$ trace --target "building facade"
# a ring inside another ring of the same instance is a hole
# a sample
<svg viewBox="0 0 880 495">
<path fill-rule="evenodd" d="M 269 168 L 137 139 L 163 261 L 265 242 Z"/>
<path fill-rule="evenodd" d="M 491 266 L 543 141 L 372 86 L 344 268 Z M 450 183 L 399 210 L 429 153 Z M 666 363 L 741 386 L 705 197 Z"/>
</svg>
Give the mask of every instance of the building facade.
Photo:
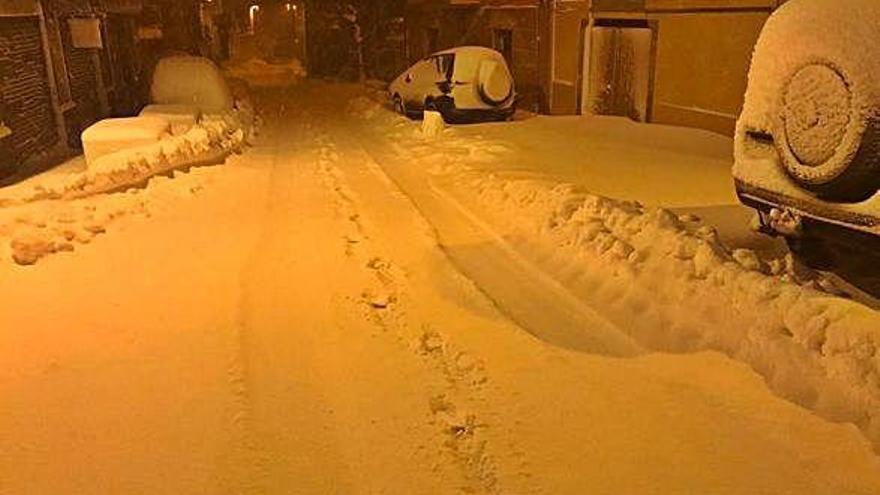
<svg viewBox="0 0 880 495">
<path fill-rule="evenodd" d="M 602 114 L 626 116 L 641 121 L 703 128 L 731 136 L 742 105 L 751 53 L 764 22 L 783 0 L 408 0 L 406 13 L 407 54 L 411 63 L 431 52 L 457 45 L 474 44 L 495 48 L 506 56 L 521 96 L 520 107 L 551 114 Z"/>
<path fill-rule="evenodd" d="M 784 0 L 593 0 L 588 21 L 589 36 L 584 39 L 587 49 L 583 63 L 585 69 L 581 90 L 580 111 L 585 112 L 630 116 L 636 120 L 701 128 L 732 136 L 736 120 L 742 108 L 752 51 L 765 21 Z"/>
<path fill-rule="evenodd" d="M 169 17 L 166 0 L 4 0 L 0 6 L 0 130 L 0 177 L 14 174 L 27 163 L 59 150 L 80 147 L 80 132 L 103 117 L 135 115 L 147 100 L 152 64 L 171 41 L 188 37 L 161 23 Z"/>
</svg>

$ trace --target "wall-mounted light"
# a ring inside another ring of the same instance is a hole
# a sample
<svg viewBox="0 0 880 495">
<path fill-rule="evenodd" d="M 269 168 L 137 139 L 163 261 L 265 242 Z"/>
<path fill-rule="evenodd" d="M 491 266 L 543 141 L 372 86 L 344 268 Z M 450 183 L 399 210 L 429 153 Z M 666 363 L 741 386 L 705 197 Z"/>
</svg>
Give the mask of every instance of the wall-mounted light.
<svg viewBox="0 0 880 495">
<path fill-rule="evenodd" d="M 260 10 L 260 5 L 251 5 L 249 8 L 249 13 L 250 31 L 253 32 L 255 31 L 256 23 L 256 18 L 257 14 Z"/>
</svg>

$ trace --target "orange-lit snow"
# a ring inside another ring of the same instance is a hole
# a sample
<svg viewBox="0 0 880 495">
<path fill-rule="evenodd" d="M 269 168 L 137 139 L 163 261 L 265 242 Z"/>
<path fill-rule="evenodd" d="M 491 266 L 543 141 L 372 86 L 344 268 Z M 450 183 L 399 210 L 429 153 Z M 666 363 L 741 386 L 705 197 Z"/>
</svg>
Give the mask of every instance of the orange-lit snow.
<svg viewBox="0 0 880 495">
<path fill-rule="evenodd" d="M 418 124 L 392 119 L 383 124 L 345 116 L 352 88 L 305 83 L 264 101 L 267 126 L 257 145 L 223 165 L 151 181 L 141 193 L 92 196 L 88 204 L 125 207 L 129 197 L 138 197 L 140 214 L 120 216 L 94 241 L 26 267 L 0 263 L 0 446 L 0 489 L 11 494 L 105 493 L 571 493 L 763 493 L 872 494 L 880 491 L 880 461 L 853 425 L 831 423 L 769 392 L 762 378 L 745 365 L 712 351 L 683 355 L 648 353 L 637 343 L 610 357 L 608 348 L 592 352 L 573 345 L 591 334 L 597 344 L 627 347 L 627 338 L 608 343 L 621 324 L 583 306 L 546 267 L 513 248 L 491 213 L 464 205 L 457 211 L 430 172 L 445 163 L 400 153 L 415 143 L 393 133 L 393 125 L 417 138 Z M 530 306 L 529 330 L 513 323 L 507 302 Z M 491 278 L 508 269 L 521 279 Z M 521 294 L 530 287 L 553 289 Z"/>
<path fill-rule="evenodd" d="M 707 168 L 702 177 L 710 187 L 729 183 L 729 175 L 721 175 L 723 162 L 710 159 L 726 140 L 692 130 L 629 124 L 601 119 L 534 119 L 507 125 L 506 137 L 497 125 L 453 130 L 447 140 L 425 139 L 405 121 L 375 108 L 376 104 L 360 97 L 350 104 L 376 128 L 384 129 L 390 146 L 366 133 L 362 136 L 374 153 L 381 155 L 384 167 L 418 203 L 437 195 L 475 220 L 474 224 L 514 252 L 549 276 L 551 287 L 582 303 L 580 313 L 595 313 L 618 329 L 597 340 L 597 332 L 546 333 L 548 327 L 558 329 L 573 311 L 569 308 L 554 321 L 547 318 L 549 310 L 514 313 L 517 322 L 546 338 L 596 352 L 627 355 L 640 350 L 687 352 L 709 349 L 721 351 L 754 367 L 776 393 L 833 420 L 857 424 L 875 444 L 880 447 L 880 362 L 874 350 L 880 346 L 880 313 L 861 304 L 829 295 L 839 290 L 822 276 L 794 265 L 791 256 L 765 258 L 745 246 L 724 244 L 716 228 L 691 214 L 679 215 L 667 209 L 593 195 L 593 183 L 600 189 L 618 177 L 622 185 L 634 179 L 616 169 L 641 167 L 666 185 L 642 196 L 653 205 L 677 204 L 662 191 L 694 188 L 692 174 L 676 167 Z M 451 256 L 495 298 L 508 298 L 507 307 L 522 308 L 522 298 L 511 297 L 509 287 L 514 270 L 498 269 L 486 274 L 486 248 L 460 252 L 450 246 Z M 638 153 L 654 143 L 671 152 L 669 161 L 647 162 Z M 583 174 L 582 167 L 598 167 L 590 150 L 604 147 L 605 169 Z M 422 209 L 443 236 L 446 226 L 431 206 Z M 564 183 L 564 170 L 574 170 L 580 186 Z M 430 162 L 428 173 L 414 174 L 411 163 Z M 531 167 L 530 176 L 507 164 L 506 159 L 516 160 L 522 168 Z M 538 152 L 508 152 L 516 148 L 534 147 Z M 500 149 L 486 159 L 481 150 Z M 481 134 L 490 128 L 496 132 L 492 139 Z M 581 131 L 582 142 L 567 146 L 563 140 L 577 141 Z M 549 149 L 547 139 L 558 146 Z"/>
</svg>

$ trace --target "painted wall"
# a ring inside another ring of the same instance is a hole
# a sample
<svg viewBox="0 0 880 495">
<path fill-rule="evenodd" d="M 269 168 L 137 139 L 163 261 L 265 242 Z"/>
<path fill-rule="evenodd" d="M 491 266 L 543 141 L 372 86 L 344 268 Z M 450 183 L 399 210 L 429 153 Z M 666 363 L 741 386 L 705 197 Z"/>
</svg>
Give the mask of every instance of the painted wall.
<svg viewBox="0 0 880 495">
<path fill-rule="evenodd" d="M 710 13 L 657 14 L 649 17 L 657 21 L 657 41 L 652 112 L 652 122 L 699 127 L 733 136 L 736 119 L 742 108 L 752 51 L 769 12 L 718 12 Z"/>
<path fill-rule="evenodd" d="M 10 16 L 37 15 L 38 11 L 36 0 L 2 0 L 0 3 L 0 17 Z"/>
<path fill-rule="evenodd" d="M 579 96 L 579 88 L 582 83 L 583 72 L 584 32 L 589 15 L 589 1 L 556 1 L 555 10 L 551 13 L 553 21 L 549 34 L 553 44 L 552 48 L 551 85 L 552 83 L 549 113 L 554 114 L 574 114 L 578 112 Z"/>
</svg>

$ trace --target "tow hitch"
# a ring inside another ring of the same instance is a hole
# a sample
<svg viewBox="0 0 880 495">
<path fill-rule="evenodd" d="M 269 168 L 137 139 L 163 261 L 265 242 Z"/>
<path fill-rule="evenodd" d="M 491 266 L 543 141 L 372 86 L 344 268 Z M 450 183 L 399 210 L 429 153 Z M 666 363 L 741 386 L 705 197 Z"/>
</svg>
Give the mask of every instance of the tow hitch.
<svg viewBox="0 0 880 495">
<path fill-rule="evenodd" d="M 761 233 L 775 237 L 780 236 L 791 238 L 797 238 L 802 236 L 802 216 L 793 210 L 785 209 L 771 208 L 769 212 L 757 210 L 756 221 L 753 225 Z"/>
</svg>

